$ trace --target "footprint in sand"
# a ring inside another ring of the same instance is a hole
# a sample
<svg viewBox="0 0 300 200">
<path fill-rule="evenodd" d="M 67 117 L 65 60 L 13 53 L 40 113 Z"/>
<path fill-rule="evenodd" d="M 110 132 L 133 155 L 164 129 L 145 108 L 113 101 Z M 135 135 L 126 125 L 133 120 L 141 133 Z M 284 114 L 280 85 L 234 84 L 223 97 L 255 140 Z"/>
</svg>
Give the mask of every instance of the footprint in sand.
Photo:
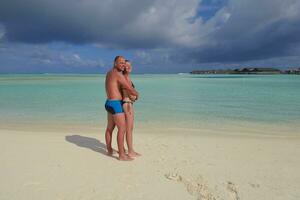
<svg viewBox="0 0 300 200">
<path fill-rule="evenodd" d="M 240 199 L 238 195 L 238 191 L 237 188 L 234 183 L 233 183 L 229 181 L 227 183 L 227 189 L 230 193 L 233 200 L 238 200 Z"/>
<path fill-rule="evenodd" d="M 253 188 L 259 188 L 260 186 L 261 185 L 257 184 L 249 182 L 249 185 Z"/>
<path fill-rule="evenodd" d="M 168 173 L 170 174 L 165 174 L 165 177 L 170 180 L 179 181 L 179 182 L 182 181 L 182 177 L 176 173 L 171 174 L 173 173 Z"/>
<path fill-rule="evenodd" d="M 190 194 L 197 197 L 197 200 L 217 200 L 217 198 L 210 192 L 206 183 L 204 183 L 203 179 L 200 175 L 197 180 L 193 181 L 191 181 L 187 179 L 176 173 L 167 173 L 169 174 L 165 174 L 165 176 L 167 179 L 183 183 L 185 186 L 189 194 Z"/>
<path fill-rule="evenodd" d="M 169 174 L 165 174 L 165 177 L 170 180 L 182 183 L 184 184 L 186 188 L 188 193 L 192 195 L 197 197 L 197 200 L 224 200 L 224 199 L 212 193 L 209 189 L 207 183 L 203 180 L 202 176 L 197 176 L 199 177 L 195 180 L 190 180 L 177 173 L 167 173 Z M 237 186 L 233 183 L 229 181 L 227 181 L 226 186 L 226 188 L 230 195 L 230 200 L 240 200 L 240 196 L 239 198 Z M 217 188 L 217 186 L 214 187 Z"/>
<path fill-rule="evenodd" d="M 42 184 L 39 182 L 34 181 L 30 181 L 25 183 L 24 182 L 23 187 L 32 186 L 37 186 Z"/>
</svg>

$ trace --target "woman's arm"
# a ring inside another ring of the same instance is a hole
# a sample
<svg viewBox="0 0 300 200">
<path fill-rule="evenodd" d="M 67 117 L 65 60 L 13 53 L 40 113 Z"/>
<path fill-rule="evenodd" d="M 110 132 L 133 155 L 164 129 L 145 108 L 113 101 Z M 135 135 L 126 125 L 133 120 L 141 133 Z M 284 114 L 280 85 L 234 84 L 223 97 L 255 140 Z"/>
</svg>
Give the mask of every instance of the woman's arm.
<svg viewBox="0 0 300 200">
<path fill-rule="evenodd" d="M 137 96 L 131 95 L 129 95 L 130 100 L 132 101 L 136 101 L 137 100 Z"/>
<path fill-rule="evenodd" d="M 138 97 L 138 93 L 132 86 L 124 77 L 125 76 L 121 75 L 119 76 L 119 80 L 121 87 L 122 87 L 127 90 L 128 94 L 130 95 L 134 95 Z"/>
<path fill-rule="evenodd" d="M 129 97 L 131 101 L 136 101 L 137 100 L 137 96 L 135 95 L 130 95 L 129 93 Z M 134 89 L 134 86 L 131 80 L 130 76 L 127 76 L 126 78 L 127 80 L 132 86 Z"/>
</svg>

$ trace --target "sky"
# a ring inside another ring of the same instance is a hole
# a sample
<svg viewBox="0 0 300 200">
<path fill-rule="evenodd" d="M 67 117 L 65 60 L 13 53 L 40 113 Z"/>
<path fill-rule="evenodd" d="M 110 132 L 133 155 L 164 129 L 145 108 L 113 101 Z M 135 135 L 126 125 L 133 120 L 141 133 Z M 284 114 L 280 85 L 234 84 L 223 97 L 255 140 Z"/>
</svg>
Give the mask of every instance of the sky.
<svg viewBox="0 0 300 200">
<path fill-rule="evenodd" d="M 112 67 L 114 56 L 121 55 L 132 61 L 133 73 L 178 73 L 201 69 L 231 69 L 245 67 L 273 67 L 281 69 L 300 67 L 300 0 L 294 0 L 153 0 L 22 0 L 0 0 L 0 73 L 104 73 Z"/>
</svg>

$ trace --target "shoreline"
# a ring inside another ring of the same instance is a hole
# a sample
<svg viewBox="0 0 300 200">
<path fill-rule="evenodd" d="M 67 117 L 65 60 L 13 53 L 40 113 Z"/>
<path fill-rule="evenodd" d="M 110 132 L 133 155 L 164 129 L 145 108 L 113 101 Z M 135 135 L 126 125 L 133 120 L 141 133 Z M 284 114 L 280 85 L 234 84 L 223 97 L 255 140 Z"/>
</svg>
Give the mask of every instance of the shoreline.
<svg viewBox="0 0 300 200">
<path fill-rule="evenodd" d="M 200 122 L 197 124 L 194 122 L 182 124 L 171 122 L 142 122 L 136 121 L 135 125 L 134 132 L 151 133 L 157 134 L 161 132 L 170 134 L 183 131 L 194 134 L 205 135 L 211 134 L 217 136 L 221 136 L 223 135 L 228 136 L 263 137 L 300 137 L 300 128 L 299 124 L 295 122 L 286 123 L 274 123 L 239 121 L 228 120 L 219 122 L 208 121 Z M 61 121 L 28 121 L 2 120 L 0 123 L 0 130 L 34 132 L 54 132 L 58 133 L 73 132 L 88 132 L 93 134 L 104 133 L 106 128 L 106 121 L 97 123 L 93 122 L 88 123 L 86 122 L 77 123 L 79 122 Z"/>
</svg>

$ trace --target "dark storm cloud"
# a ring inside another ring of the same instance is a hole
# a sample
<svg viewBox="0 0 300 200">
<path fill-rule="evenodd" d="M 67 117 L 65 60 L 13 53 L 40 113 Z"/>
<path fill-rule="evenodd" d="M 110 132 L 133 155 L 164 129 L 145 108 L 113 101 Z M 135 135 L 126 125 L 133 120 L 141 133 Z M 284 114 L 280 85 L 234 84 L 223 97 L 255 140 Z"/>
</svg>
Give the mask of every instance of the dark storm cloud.
<svg viewBox="0 0 300 200">
<path fill-rule="evenodd" d="M 6 38 L 10 41 L 33 43 L 44 43 L 54 41 L 63 41 L 73 43 L 90 43 L 94 42 L 107 43 L 115 43 L 122 42 L 122 31 L 126 22 L 130 22 L 148 7 L 149 1 L 128 0 L 126 1 L 94 1 L 66 0 L 62 1 L 54 0 L 43 0 L 39 1 L 33 0 L 20 1 L 14 0 L 9 1 L 1 1 L 0 6 L 0 21 L 4 24 L 6 31 Z"/>
<path fill-rule="evenodd" d="M 66 0 L 62 1 L 54 0 L 26 0 L 22 1 L 14 0 L 5 0 L 0 2 L 0 39 L 8 42 L 37 44 L 60 41 L 75 44 L 96 44 L 101 48 L 136 49 L 142 51 L 137 55 L 148 64 L 169 63 L 175 62 L 195 64 L 213 62 L 240 62 L 263 59 L 267 59 L 285 56 L 299 56 L 299 51 L 293 51 L 300 48 L 300 4 L 299 0 L 188 0 L 184 1 L 172 0 L 125 0 L 121 1 L 111 0 Z M 70 55 L 69 59 L 80 61 L 77 56 Z"/>
<path fill-rule="evenodd" d="M 123 48 L 152 48 L 169 44 L 171 40 L 168 33 L 167 25 L 173 22 L 176 16 L 173 16 L 174 11 L 168 10 L 170 5 L 176 1 L 172 0 L 167 3 L 160 0 L 148 0 L 104 1 L 90 0 L 86 1 L 80 0 L 66 0 L 62 1 L 54 0 L 28 0 L 22 1 L 14 0 L 0 1 L 0 21 L 5 27 L 7 40 L 15 42 L 38 43 L 45 43 L 53 41 L 61 41 L 73 43 L 98 43 L 105 46 Z M 186 3 L 189 10 L 196 10 L 192 7 L 198 2 L 195 0 L 188 0 L 192 3 Z M 162 7 L 160 7 L 166 5 L 166 13 Z M 187 6 L 180 6 L 184 8 Z"/>
<path fill-rule="evenodd" d="M 184 55 L 188 59 L 193 59 L 199 62 L 220 62 L 241 61 L 245 61 L 255 59 L 266 59 L 279 56 L 287 56 L 300 55 L 292 50 L 299 46 L 300 40 L 300 21 L 291 21 L 289 22 L 281 20 L 270 25 L 264 27 L 264 29 L 250 35 L 244 35 L 240 38 L 227 41 L 225 39 L 224 41 L 220 40 L 217 44 L 204 46 L 200 48 L 190 49 L 185 49 L 181 52 L 187 51 Z"/>
</svg>

